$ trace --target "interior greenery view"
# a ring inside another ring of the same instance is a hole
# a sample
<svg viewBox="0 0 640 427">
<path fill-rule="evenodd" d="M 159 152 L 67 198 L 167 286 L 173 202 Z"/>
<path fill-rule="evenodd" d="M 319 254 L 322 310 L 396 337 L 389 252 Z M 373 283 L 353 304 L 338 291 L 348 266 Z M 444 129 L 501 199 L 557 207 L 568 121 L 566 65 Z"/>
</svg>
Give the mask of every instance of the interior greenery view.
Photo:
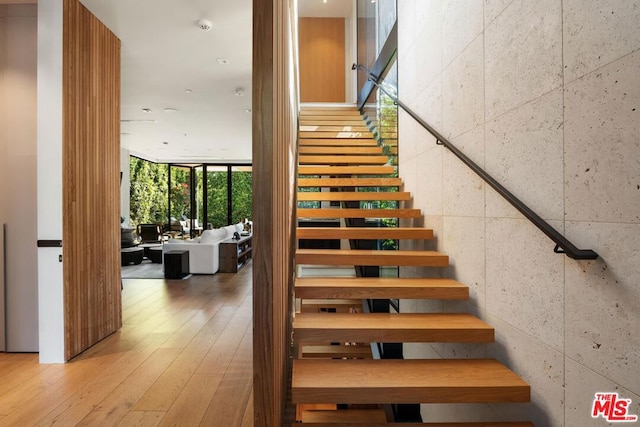
<svg viewBox="0 0 640 427">
<path fill-rule="evenodd" d="M 168 223 L 167 215 L 170 206 L 170 216 L 178 220 L 185 220 L 193 215 L 204 228 L 216 228 L 252 218 L 252 175 L 250 166 L 221 166 L 217 165 L 192 167 L 154 163 L 132 156 L 130 160 L 130 221 L 132 225 L 155 223 L 164 225 Z M 195 209 L 192 209 L 191 177 L 194 172 L 195 192 Z M 207 215 L 204 221 L 204 179 L 206 169 Z M 231 186 L 231 200 L 229 205 L 229 182 Z M 231 181 L 227 179 L 231 170 Z"/>
</svg>

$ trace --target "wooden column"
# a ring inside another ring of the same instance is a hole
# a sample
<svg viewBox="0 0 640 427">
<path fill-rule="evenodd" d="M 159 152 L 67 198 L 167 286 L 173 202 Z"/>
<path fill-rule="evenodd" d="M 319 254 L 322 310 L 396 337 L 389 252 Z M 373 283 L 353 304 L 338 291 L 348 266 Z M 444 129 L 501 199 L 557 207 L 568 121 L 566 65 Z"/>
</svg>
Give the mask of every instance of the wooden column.
<svg viewBox="0 0 640 427">
<path fill-rule="evenodd" d="M 120 214 L 120 41 L 77 0 L 64 0 L 63 8 L 63 256 L 65 335 L 65 359 L 69 360 L 121 327 L 121 299 L 119 218 Z"/>
<path fill-rule="evenodd" d="M 253 278 L 254 318 L 254 426 L 275 427 L 287 425 L 286 412 L 287 391 L 289 382 L 292 293 L 294 275 L 295 203 L 297 143 L 297 87 L 296 29 L 293 0 L 253 0 L 253 159 L 254 187 L 253 191 L 254 221 Z"/>
</svg>

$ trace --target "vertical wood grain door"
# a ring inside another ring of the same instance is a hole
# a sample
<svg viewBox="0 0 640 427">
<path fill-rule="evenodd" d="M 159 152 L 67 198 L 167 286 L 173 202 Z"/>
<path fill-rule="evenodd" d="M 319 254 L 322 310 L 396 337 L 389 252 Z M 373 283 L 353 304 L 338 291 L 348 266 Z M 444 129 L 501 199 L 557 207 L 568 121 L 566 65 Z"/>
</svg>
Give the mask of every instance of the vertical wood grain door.
<svg viewBox="0 0 640 427">
<path fill-rule="evenodd" d="M 345 18 L 299 18 L 300 92 L 301 102 L 345 102 Z"/>
<path fill-rule="evenodd" d="M 120 328 L 122 321 L 121 309 L 120 248 L 119 228 L 120 200 L 120 40 L 77 0 L 64 0 L 63 41 L 63 261 L 65 340 L 65 359 L 69 360 Z"/>
</svg>

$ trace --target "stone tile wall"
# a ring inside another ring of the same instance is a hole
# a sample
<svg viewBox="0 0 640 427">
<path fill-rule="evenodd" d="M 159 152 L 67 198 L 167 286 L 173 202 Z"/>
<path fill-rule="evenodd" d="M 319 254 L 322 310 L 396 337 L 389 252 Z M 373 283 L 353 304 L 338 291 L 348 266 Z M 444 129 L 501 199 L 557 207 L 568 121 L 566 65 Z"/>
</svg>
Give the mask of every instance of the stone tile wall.
<svg viewBox="0 0 640 427">
<path fill-rule="evenodd" d="M 400 175 L 414 196 L 411 205 L 425 213 L 424 225 L 435 229 L 435 242 L 403 242 L 407 248 L 424 247 L 445 250 L 450 256 L 452 266 L 441 271 L 406 268 L 400 274 L 449 275 L 471 286 L 471 301 L 463 303 L 401 301 L 402 311 L 438 310 L 471 311 L 496 327 L 496 343 L 484 346 L 411 344 L 405 349 L 408 357 L 496 357 L 526 379 L 532 386 L 532 403 L 525 405 L 423 405 L 424 421 L 474 420 L 530 420 L 541 426 L 606 426 L 604 419 L 591 419 L 591 408 L 595 392 L 617 392 L 633 401 L 631 412 L 640 416 L 640 0 L 399 0 L 398 5 L 399 48 L 398 53 L 400 98 L 580 248 L 592 248 L 601 255 L 597 261 L 576 261 L 553 253 L 553 243 L 527 220 L 412 121 L 408 115 L 400 114 Z"/>
</svg>

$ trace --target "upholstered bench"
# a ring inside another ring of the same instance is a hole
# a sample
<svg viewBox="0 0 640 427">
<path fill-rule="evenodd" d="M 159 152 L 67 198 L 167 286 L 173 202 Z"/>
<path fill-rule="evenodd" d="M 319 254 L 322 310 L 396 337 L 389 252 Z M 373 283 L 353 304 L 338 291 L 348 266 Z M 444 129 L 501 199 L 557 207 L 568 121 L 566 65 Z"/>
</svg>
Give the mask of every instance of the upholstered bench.
<svg viewBox="0 0 640 427">
<path fill-rule="evenodd" d="M 128 248 L 121 248 L 121 265 L 125 266 L 132 263 L 135 264 L 139 264 L 142 262 L 144 255 L 144 249 L 140 247 L 132 247 Z"/>
</svg>

